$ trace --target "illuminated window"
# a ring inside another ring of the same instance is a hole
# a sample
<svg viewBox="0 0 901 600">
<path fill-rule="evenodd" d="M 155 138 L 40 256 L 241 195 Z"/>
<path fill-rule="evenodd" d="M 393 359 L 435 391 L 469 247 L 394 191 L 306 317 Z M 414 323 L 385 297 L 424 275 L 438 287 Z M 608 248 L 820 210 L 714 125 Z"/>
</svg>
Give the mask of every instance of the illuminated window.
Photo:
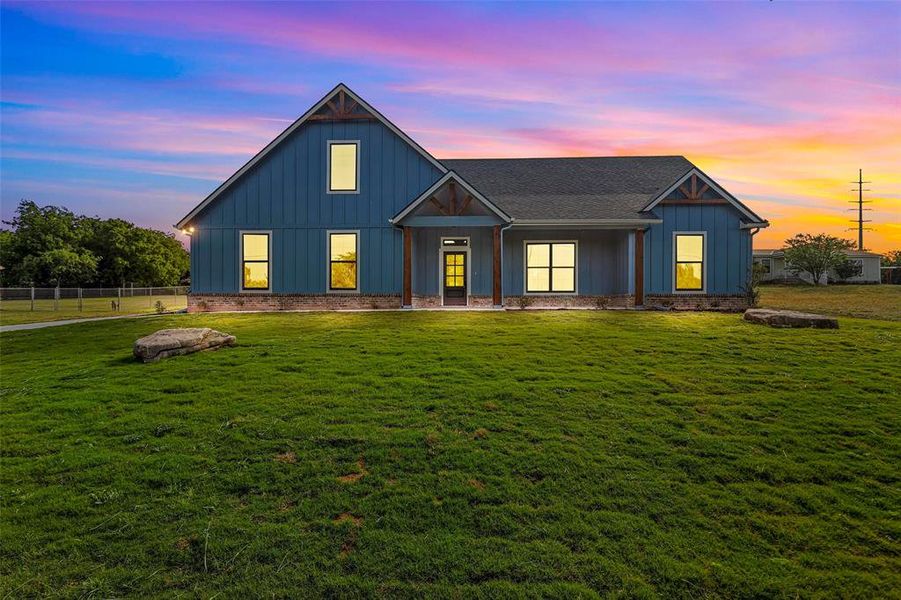
<svg viewBox="0 0 901 600">
<path fill-rule="evenodd" d="M 358 234 L 353 232 L 347 233 L 329 233 L 329 290 L 357 290 L 357 244 Z"/>
<path fill-rule="evenodd" d="M 574 242 L 541 242 L 541 243 L 526 243 L 526 293 L 575 293 L 576 246 Z"/>
<path fill-rule="evenodd" d="M 270 246 L 269 241 L 270 233 L 242 233 L 242 289 L 247 290 L 269 290 L 269 254 Z"/>
<path fill-rule="evenodd" d="M 704 287 L 704 244 L 705 240 L 703 234 L 675 234 L 675 291 L 702 291 Z"/>
<path fill-rule="evenodd" d="M 353 193 L 358 191 L 358 179 L 359 171 L 358 164 L 359 142 L 329 142 L 328 146 L 329 156 L 329 192 L 346 193 Z"/>
<path fill-rule="evenodd" d="M 462 253 L 445 253 L 445 287 L 453 288 L 456 287 L 464 287 L 465 277 L 465 255 Z"/>
</svg>

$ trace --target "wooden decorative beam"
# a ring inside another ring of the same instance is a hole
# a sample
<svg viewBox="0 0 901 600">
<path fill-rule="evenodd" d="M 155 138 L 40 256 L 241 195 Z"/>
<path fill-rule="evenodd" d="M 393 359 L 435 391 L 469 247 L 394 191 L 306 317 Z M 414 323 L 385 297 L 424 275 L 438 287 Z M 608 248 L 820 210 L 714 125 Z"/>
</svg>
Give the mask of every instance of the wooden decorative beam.
<svg viewBox="0 0 901 600">
<path fill-rule="evenodd" d="M 643 306 L 644 302 L 644 230 L 636 230 L 634 240 L 635 279 L 634 286 L 635 290 L 634 301 L 634 306 Z"/>
<path fill-rule="evenodd" d="M 456 185 L 454 181 L 450 181 L 448 184 L 449 196 L 449 213 L 454 215 L 458 214 L 456 210 Z"/>
<path fill-rule="evenodd" d="M 467 195 L 463 202 L 460 206 L 456 212 L 456 215 L 461 215 L 467 208 L 472 200 L 472 195 Z"/>
<path fill-rule="evenodd" d="M 412 229 L 409 227 L 403 227 L 403 292 L 402 305 L 405 307 L 412 307 Z"/>
<path fill-rule="evenodd" d="M 449 216 L 448 210 L 433 196 L 429 198 L 429 199 L 432 204 L 436 206 L 440 213 L 444 216 Z"/>
<path fill-rule="evenodd" d="M 501 306 L 501 254 L 500 231 L 500 225 L 493 226 L 493 304 L 497 307 Z"/>
</svg>

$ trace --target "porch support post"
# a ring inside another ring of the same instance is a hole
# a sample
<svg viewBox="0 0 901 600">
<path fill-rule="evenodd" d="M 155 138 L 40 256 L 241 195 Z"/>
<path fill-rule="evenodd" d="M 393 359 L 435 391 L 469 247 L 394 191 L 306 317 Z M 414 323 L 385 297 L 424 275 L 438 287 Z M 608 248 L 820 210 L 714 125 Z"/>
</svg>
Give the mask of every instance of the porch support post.
<svg viewBox="0 0 901 600">
<path fill-rule="evenodd" d="M 635 249 L 634 253 L 635 267 L 635 283 L 634 306 L 643 306 L 644 302 L 644 291 L 643 287 L 644 279 L 644 230 L 636 230 L 634 238 Z"/>
<path fill-rule="evenodd" d="M 412 263 L 411 259 L 412 251 L 412 228 L 408 226 L 403 228 L 403 287 L 402 306 L 405 308 L 412 308 Z"/>
<path fill-rule="evenodd" d="M 501 307 L 501 260 L 500 225 L 493 226 L 493 303 L 495 307 Z"/>
</svg>

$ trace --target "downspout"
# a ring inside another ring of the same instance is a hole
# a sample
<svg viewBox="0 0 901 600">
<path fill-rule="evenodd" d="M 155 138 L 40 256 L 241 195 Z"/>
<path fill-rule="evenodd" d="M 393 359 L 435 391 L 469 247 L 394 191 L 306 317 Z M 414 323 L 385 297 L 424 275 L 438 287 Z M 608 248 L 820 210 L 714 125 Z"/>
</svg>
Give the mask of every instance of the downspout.
<svg viewBox="0 0 901 600">
<path fill-rule="evenodd" d="M 505 289 L 503 282 L 504 275 L 506 272 L 504 257 L 504 232 L 513 226 L 513 218 L 510 223 L 500 229 L 500 240 L 501 262 L 501 291 L 500 304 L 503 309 L 504 305 Z"/>
</svg>

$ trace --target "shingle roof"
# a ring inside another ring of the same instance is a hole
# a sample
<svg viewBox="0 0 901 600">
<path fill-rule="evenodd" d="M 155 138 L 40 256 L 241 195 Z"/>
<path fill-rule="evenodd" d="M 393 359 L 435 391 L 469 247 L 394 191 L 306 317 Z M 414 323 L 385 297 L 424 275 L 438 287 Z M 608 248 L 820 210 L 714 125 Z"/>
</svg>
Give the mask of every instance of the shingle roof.
<svg viewBox="0 0 901 600">
<path fill-rule="evenodd" d="M 456 172 L 489 198 L 508 214 L 519 220 L 604 219 L 634 219 L 653 216 L 640 211 L 655 197 L 695 166 L 683 156 L 641 156 L 635 157 L 542 158 L 508 159 L 454 159 L 440 160 L 446 167 Z"/>
</svg>

